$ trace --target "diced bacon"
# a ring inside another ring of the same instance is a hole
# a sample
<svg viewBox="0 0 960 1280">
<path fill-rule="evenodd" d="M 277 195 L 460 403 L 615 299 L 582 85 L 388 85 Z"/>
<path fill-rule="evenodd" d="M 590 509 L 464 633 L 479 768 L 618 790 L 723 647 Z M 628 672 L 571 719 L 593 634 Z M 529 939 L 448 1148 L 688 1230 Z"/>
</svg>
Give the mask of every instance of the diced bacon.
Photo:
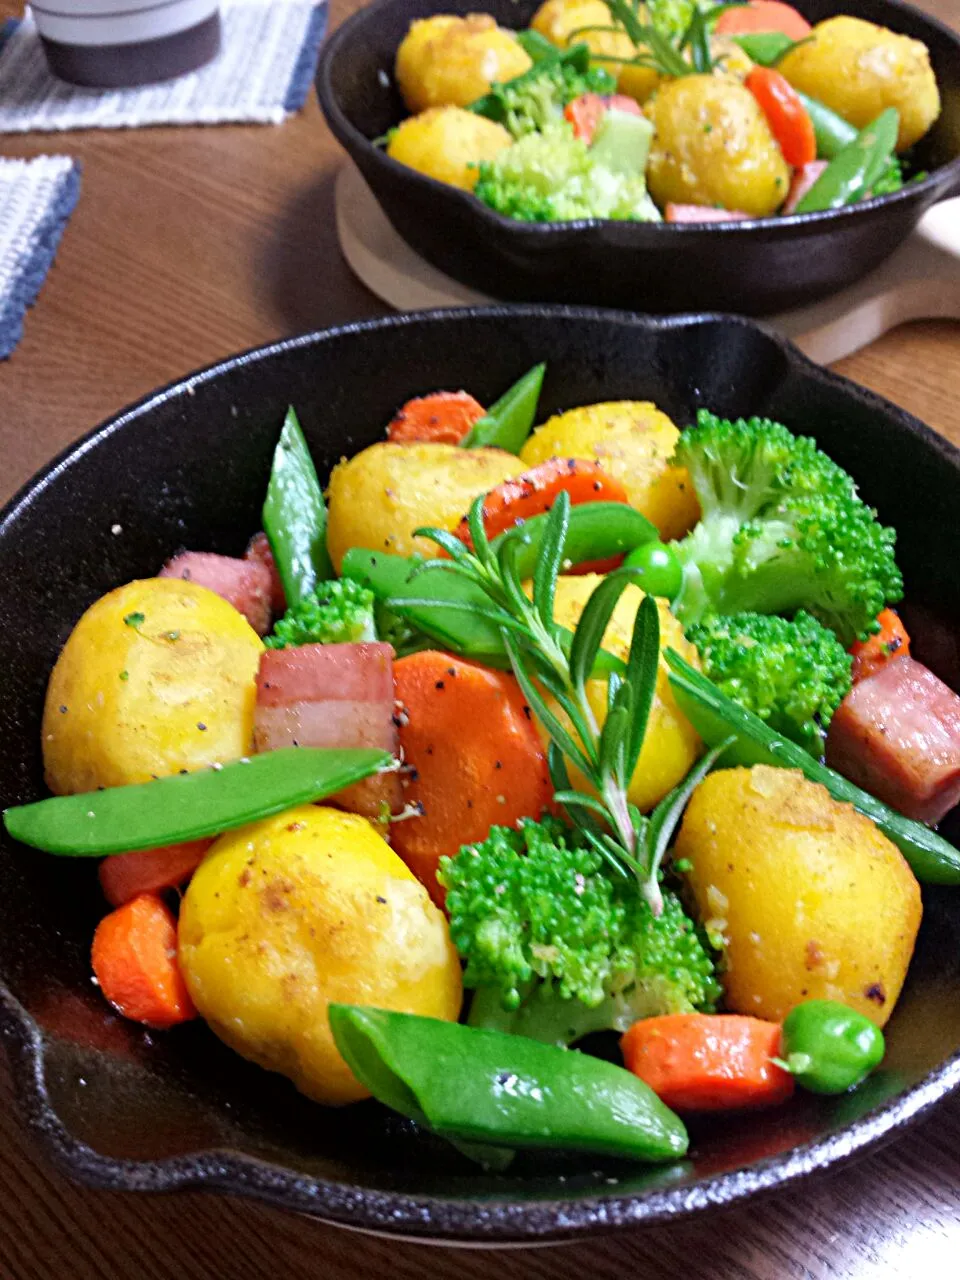
<svg viewBox="0 0 960 1280">
<path fill-rule="evenodd" d="M 271 585 L 269 572 L 263 563 L 210 553 L 184 552 L 171 559 L 157 576 L 191 581 L 218 594 L 242 613 L 258 635 L 264 635 L 271 627 Z"/>
<path fill-rule="evenodd" d="M 254 731 L 255 750 L 262 752 L 293 745 L 316 747 L 375 747 L 397 754 L 398 738 L 394 714 L 393 649 L 388 644 L 309 645 L 265 652 L 261 657 Z M 403 803 L 398 775 L 384 774 L 367 778 L 330 798 L 331 802 L 375 820 L 383 816 L 384 805 L 391 812 L 399 812 Z"/>
<path fill-rule="evenodd" d="M 854 686 L 832 718 L 826 746 L 826 761 L 833 768 L 908 817 L 933 825 L 960 801 L 960 697 L 930 671 L 910 657 L 897 658 Z"/>
<path fill-rule="evenodd" d="M 259 532 L 250 540 L 243 559 L 265 565 L 270 574 L 271 584 L 270 595 L 271 605 L 274 615 L 278 617 L 287 611 L 286 599 L 283 586 L 268 539 L 264 532 Z"/>
<path fill-rule="evenodd" d="M 114 906 L 120 906 L 143 892 L 157 892 L 182 885 L 190 878 L 213 843 L 213 839 L 205 838 L 177 845 L 173 845 L 108 856 L 101 862 L 98 870 L 101 887 L 107 900 Z"/>
<path fill-rule="evenodd" d="M 801 200 L 810 190 L 827 167 L 827 161 L 816 160 L 794 170 L 790 188 L 783 209 L 783 214 L 792 214 Z"/>
<path fill-rule="evenodd" d="M 610 95 L 606 100 L 606 105 L 609 110 L 616 110 L 626 114 L 640 116 L 644 113 L 636 100 L 626 95 L 618 94 Z"/>
<path fill-rule="evenodd" d="M 748 220 L 751 215 L 741 211 L 732 211 L 708 206 L 674 203 L 666 204 L 665 219 L 668 223 L 710 223 Z"/>
</svg>

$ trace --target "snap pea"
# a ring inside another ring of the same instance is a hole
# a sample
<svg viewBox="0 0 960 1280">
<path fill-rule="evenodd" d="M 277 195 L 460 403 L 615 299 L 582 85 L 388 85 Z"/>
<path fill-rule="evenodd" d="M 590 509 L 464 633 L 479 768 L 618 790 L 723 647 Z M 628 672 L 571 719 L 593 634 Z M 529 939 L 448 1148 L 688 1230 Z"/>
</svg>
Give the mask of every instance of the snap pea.
<svg viewBox="0 0 960 1280">
<path fill-rule="evenodd" d="M 533 426 L 546 367 L 542 362 L 529 371 L 500 397 L 484 416 L 477 420 L 460 443 L 464 448 L 496 447 L 514 454 L 519 453 Z"/>
<path fill-rule="evenodd" d="M 636 584 L 647 594 L 672 600 L 680 591 L 683 575 L 679 560 L 671 547 L 656 538 L 640 545 L 625 558 L 623 567 L 637 569 L 640 574 Z"/>
<path fill-rule="evenodd" d="M 894 108 L 888 108 L 838 153 L 797 206 L 795 212 L 799 214 L 838 208 L 855 202 L 864 196 L 886 168 L 895 147 L 899 130 L 899 112 Z"/>
<path fill-rule="evenodd" d="M 579 42 L 565 49 L 553 48 L 550 53 L 544 53 L 540 58 L 534 58 L 533 66 L 513 79 L 497 86 L 494 90 L 468 105 L 467 109 L 502 124 L 505 117 L 502 89 L 515 89 L 540 76 L 544 70 L 552 66 L 571 66 L 576 72 L 584 73 L 588 70 L 590 61 L 590 50 L 585 43 Z"/>
<path fill-rule="evenodd" d="M 732 41 L 742 49 L 755 64 L 770 67 L 776 66 L 786 54 L 799 45 L 809 43 L 809 37 L 797 42 L 781 32 L 771 31 L 769 32 L 754 32 L 733 36 Z M 723 61 L 721 55 L 718 61 Z"/>
<path fill-rule="evenodd" d="M 830 160 L 834 158 L 857 137 L 858 130 L 826 105 L 797 90 L 799 97 L 813 124 L 816 138 L 818 158 Z"/>
<path fill-rule="evenodd" d="M 810 1000 L 795 1006 L 782 1023 L 782 1057 L 777 1061 L 807 1090 L 820 1094 L 840 1094 L 856 1086 L 883 1060 L 885 1045 L 882 1031 L 862 1013 L 838 1002 L 826 1000 Z"/>
<path fill-rule="evenodd" d="M 262 515 L 264 527 L 284 590 L 288 607 L 294 607 L 313 591 L 317 583 L 332 578 L 334 574 L 326 544 L 327 528 L 326 505 L 311 455 L 293 407 L 287 413 L 275 452 Z"/>
<path fill-rule="evenodd" d="M 380 1102 L 449 1139 L 498 1147 L 576 1150 L 649 1162 L 669 1161 L 685 1155 L 689 1140 L 684 1125 L 637 1076 L 602 1059 L 498 1031 L 481 1029 L 411 1014 L 333 1003 L 327 1013 L 336 1045 L 354 1074 Z"/>
<path fill-rule="evenodd" d="M 287 748 L 253 756 L 217 767 L 147 782 L 70 796 L 55 797 L 5 810 L 3 816 L 6 831 L 17 841 L 51 853 L 78 856 L 98 856 L 163 846 L 215 835 L 303 803 L 319 800 L 378 771 L 390 762 L 389 754 L 376 749 Z"/>
<path fill-rule="evenodd" d="M 822 784 L 836 800 L 847 803 L 872 820 L 881 831 L 899 847 L 920 882 L 950 885 L 960 884 L 960 852 L 930 828 L 904 817 L 820 762 L 799 745 L 777 735 L 761 719 L 726 696 L 713 683 L 688 664 L 674 650 L 668 649 L 665 656 L 671 671 L 669 679 L 678 705 L 708 746 L 715 746 L 733 733 L 736 739 L 723 755 L 724 766 L 764 764 L 801 770 L 809 780 Z"/>
</svg>

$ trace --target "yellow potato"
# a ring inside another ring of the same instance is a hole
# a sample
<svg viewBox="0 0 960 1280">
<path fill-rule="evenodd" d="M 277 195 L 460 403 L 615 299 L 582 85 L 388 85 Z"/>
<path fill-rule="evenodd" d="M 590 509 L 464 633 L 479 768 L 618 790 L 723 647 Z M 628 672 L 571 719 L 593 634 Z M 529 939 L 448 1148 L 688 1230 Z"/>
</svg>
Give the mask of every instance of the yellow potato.
<svg viewBox="0 0 960 1280">
<path fill-rule="evenodd" d="M 712 34 L 709 40 L 711 56 L 718 71 L 741 81 L 747 77 L 755 64 L 743 49 L 731 38 L 721 35 Z"/>
<path fill-rule="evenodd" d="M 612 23 L 611 14 L 603 0 L 547 0 L 537 11 L 530 26 L 558 47 L 566 48 L 571 43 L 585 42 L 593 53 L 624 60 L 634 57 L 637 51 L 625 32 L 601 31 L 579 31 L 587 27 L 610 27 Z M 599 64 L 617 76 L 619 91 L 633 98 L 642 105 L 658 85 L 660 77 L 656 71 L 647 67 L 624 65 L 620 62 L 603 62 Z"/>
<path fill-rule="evenodd" d="M 796 771 L 759 766 L 714 772 L 698 787 L 686 811 L 674 855 L 692 862 L 688 878 L 703 923 L 724 939 L 726 1003 L 732 1011 L 779 1021 L 802 999 L 829 999 L 853 1006 L 881 1027 L 891 1014 L 904 981 L 921 918 L 920 888 L 902 854 L 869 820 Z"/>
<path fill-rule="evenodd" d="M 516 456 L 494 449 L 463 449 L 452 445 L 428 443 L 399 444 L 382 441 L 334 467 L 329 484 L 328 549 L 338 572 L 345 552 L 353 546 L 408 556 L 416 552 L 429 556 L 436 554 L 435 544 L 413 536 L 413 530 L 424 525 L 453 530 L 468 510 L 473 499 L 523 470 Z"/>
<path fill-rule="evenodd" d="M 109 593 L 89 608 L 74 628 L 56 663 L 47 689 L 42 732 L 45 777 L 51 790 L 63 795 L 134 783 L 239 758 L 251 750 L 256 676 L 263 644 L 237 609 L 208 589 L 183 580 L 155 578 L 132 582 Z"/>
<path fill-rule="evenodd" d="M 506 82 L 531 68 L 532 60 L 511 34 L 498 26 L 489 14 L 470 14 L 465 17 L 438 15 L 413 22 L 396 55 L 395 72 L 398 85 L 408 109 L 414 113 L 433 107 L 452 105 L 464 107 L 488 93 L 494 81 Z"/>
<path fill-rule="evenodd" d="M 701 743 L 694 729 L 678 709 L 668 682 L 668 668 L 661 657 L 654 700 L 651 709 L 645 741 L 629 789 L 629 798 L 643 812 L 650 810 L 686 775 L 700 753 Z M 564 626 L 574 629 L 590 596 L 601 580 L 600 575 L 560 576 L 557 586 L 554 616 Z M 635 616 L 644 595 L 638 587 L 627 586 L 619 601 L 604 635 L 603 647 L 622 659 L 628 656 Z M 663 601 L 658 601 L 661 633 L 661 652 L 668 647 L 676 649 L 689 663 L 700 667 L 696 650 L 684 637 L 682 628 Z M 599 725 L 606 721 L 607 681 L 595 678 L 587 683 L 588 700 Z M 571 778 L 578 779 L 577 770 L 571 770 Z"/>
<path fill-rule="evenodd" d="M 219 1037 L 244 1057 L 289 1077 L 305 1095 L 336 1106 L 368 1096 L 337 1052 L 326 1011 L 331 1002 L 359 1003 L 449 1020 L 458 1018 L 462 998 L 460 965 L 443 915 L 417 880 L 369 823 L 355 815 L 307 804 L 224 835 L 212 847 L 190 883 L 182 904 L 178 928 L 180 966 L 194 1003 Z"/>
<path fill-rule="evenodd" d="M 897 151 L 906 150 L 924 135 L 940 115 L 940 96 L 926 45 L 855 17 L 837 16 L 815 26 L 812 41 L 801 45 L 785 57 L 778 68 L 795 88 L 821 101 L 858 128 L 864 128 L 886 108 L 895 107 L 901 115 Z"/>
<path fill-rule="evenodd" d="M 626 488 L 631 504 L 655 524 L 664 540 L 683 536 L 699 518 L 698 504 L 685 469 L 667 466 L 680 434 L 673 422 L 652 403 L 623 401 L 589 405 L 554 416 L 534 432 L 521 451 L 521 460 L 529 467 L 555 456 L 568 456 L 596 460 L 606 472 L 620 481 Z"/>
<path fill-rule="evenodd" d="M 492 160 L 499 152 L 512 144 L 513 138 L 502 125 L 459 107 L 448 106 L 429 109 L 402 122 L 393 133 L 387 147 L 387 154 L 397 161 L 438 180 L 471 192 L 479 178 L 479 162 Z"/>
<path fill-rule="evenodd" d="M 691 75 L 662 84 L 644 108 L 655 129 L 647 170 L 647 183 L 652 196 L 660 208 L 671 202 L 720 207 L 758 217 L 772 215 L 788 194 L 791 172 L 755 98 L 745 86 L 731 76 Z"/>
</svg>

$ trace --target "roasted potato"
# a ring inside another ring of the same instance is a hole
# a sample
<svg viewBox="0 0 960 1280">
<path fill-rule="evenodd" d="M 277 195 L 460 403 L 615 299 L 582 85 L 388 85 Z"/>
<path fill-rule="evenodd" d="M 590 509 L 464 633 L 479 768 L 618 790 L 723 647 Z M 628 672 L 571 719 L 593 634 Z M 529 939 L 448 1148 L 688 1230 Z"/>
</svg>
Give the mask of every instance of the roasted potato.
<svg viewBox="0 0 960 1280">
<path fill-rule="evenodd" d="M 807 999 L 832 999 L 858 1009 L 881 1027 L 889 1019 L 903 984 L 921 919 L 920 888 L 902 854 L 870 821 L 847 804 L 836 802 L 822 786 L 809 781 L 798 771 L 759 766 L 713 772 L 696 790 L 686 811 L 674 853 L 692 864 L 687 877 L 702 921 L 723 940 L 725 1001 L 732 1011 L 780 1021 L 795 1004 Z"/>
<path fill-rule="evenodd" d="M 772 215 L 787 197 L 791 173 L 761 108 L 749 90 L 732 76 L 692 75 L 663 83 L 644 108 L 655 129 L 647 170 L 647 182 L 651 195 L 661 208 L 670 202 L 719 207 L 757 217 Z"/>
<path fill-rule="evenodd" d="M 433 543 L 413 536 L 413 530 L 424 525 L 453 530 L 468 510 L 473 499 L 523 470 L 515 456 L 496 449 L 466 449 L 444 444 L 395 444 L 382 441 L 335 466 L 329 485 L 328 549 L 338 572 L 345 552 L 355 546 L 403 555 L 437 553 Z"/>
<path fill-rule="evenodd" d="M 636 50 L 625 32 L 590 30 L 581 29 L 592 27 L 610 27 L 612 23 L 611 14 L 603 0 L 547 0 L 537 11 L 531 23 L 532 28 L 559 47 L 564 48 L 572 43 L 585 42 L 593 53 L 626 60 L 636 56 Z M 652 68 L 603 62 L 603 66 L 617 76 L 619 91 L 633 98 L 642 105 L 649 97 L 661 78 Z"/>
<path fill-rule="evenodd" d="M 700 754 L 701 744 L 695 731 L 676 706 L 667 678 L 668 668 L 661 658 L 656 690 L 643 746 L 629 789 L 629 798 L 643 812 L 650 810 L 686 775 Z M 557 582 L 554 616 L 564 626 L 574 629 L 590 596 L 601 580 L 598 575 L 561 576 Z M 629 585 L 620 598 L 604 636 L 603 647 L 622 659 L 628 656 L 635 616 L 644 595 L 638 587 Z M 685 638 L 680 624 L 669 611 L 665 602 L 658 601 L 661 632 L 661 651 L 673 647 L 691 664 L 700 666 L 696 650 Z M 598 723 L 602 725 L 606 717 L 607 685 L 606 680 L 596 679 L 587 683 L 588 698 Z M 570 776 L 584 783 L 573 769 Z"/>
<path fill-rule="evenodd" d="M 478 181 L 480 162 L 490 160 L 513 142 L 512 137 L 502 125 L 462 108 L 449 106 L 429 109 L 402 122 L 393 132 L 387 147 L 387 154 L 396 160 L 426 175 L 471 192 Z"/>
<path fill-rule="evenodd" d="M 521 460 L 529 467 L 555 456 L 569 456 L 595 460 L 626 487 L 631 504 L 656 525 L 663 539 L 678 538 L 688 531 L 699 517 L 698 505 L 685 469 L 667 466 L 680 434 L 673 422 L 652 403 L 623 401 L 589 405 L 554 416 L 534 432 L 521 451 Z"/>
<path fill-rule="evenodd" d="M 50 676 L 43 717 L 42 738 L 46 783 L 55 794 L 69 794 L 134 783 L 239 758 L 251 749 L 256 688 L 255 678 L 264 645 L 239 611 L 208 589 L 183 580 L 155 578 L 132 582 L 103 596 L 84 613 L 68 639 Z"/>
<path fill-rule="evenodd" d="M 489 92 L 492 82 L 508 81 L 532 67 L 531 59 L 510 33 L 500 27 L 489 14 L 470 14 L 465 17 L 438 15 L 413 22 L 396 55 L 395 76 L 408 110 L 416 114 L 428 108 L 451 105 L 464 107 Z"/>
<path fill-rule="evenodd" d="M 369 823 L 355 815 L 307 804 L 224 835 L 212 847 L 187 888 L 179 919 L 179 961 L 192 1000 L 217 1034 L 244 1057 L 289 1077 L 305 1095 L 336 1106 L 368 1096 L 337 1052 L 326 1011 L 331 1002 L 359 1003 L 451 1020 L 458 1018 L 462 996 L 460 966 L 444 917 L 425 890 Z"/>
<path fill-rule="evenodd" d="M 801 44 L 784 58 L 778 68 L 795 88 L 824 103 L 858 128 L 864 128 L 886 108 L 895 107 L 901 115 L 897 151 L 905 151 L 924 135 L 940 115 L 940 94 L 925 44 L 852 16 L 837 16 L 816 25 L 811 42 Z"/>
</svg>

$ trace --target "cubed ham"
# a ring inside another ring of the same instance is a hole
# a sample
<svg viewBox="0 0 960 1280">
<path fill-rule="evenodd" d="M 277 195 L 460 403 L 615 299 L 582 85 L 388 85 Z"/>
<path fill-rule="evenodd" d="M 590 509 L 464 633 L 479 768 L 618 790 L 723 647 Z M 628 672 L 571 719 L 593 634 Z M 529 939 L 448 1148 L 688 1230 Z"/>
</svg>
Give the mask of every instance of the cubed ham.
<svg viewBox="0 0 960 1280">
<path fill-rule="evenodd" d="M 258 688 L 254 732 L 255 750 L 262 752 L 293 745 L 350 748 L 375 747 L 397 754 L 398 742 L 394 700 L 393 649 L 385 643 L 311 645 L 263 652 L 257 679 Z M 331 802 L 370 818 L 382 818 L 385 805 L 389 812 L 399 812 L 403 803 L 398 775 L 392 773 L 372 776 L 331 797 Z"/>
<path fill-rule="evenodd" d="M 263 563 L 210 553 L 183 552 L 172 559 L 162 568 L 158 576 L 191 581 L 218 594 L 242 613 L 258 635 L 265 635 L 271 624 L 271 585 L 269 571 Z"/>
<path fill-rule="evenodd" d="M 707 206 L 703 206 L 670 202 L 665 207 L 665 220 L 669 223 L 706 223 L 729 222 L 747 220 L 752 216 L 742 211 L 733 211 Z"/>
<path fill-rule="evenodd" d="M 832 718 L 826 746 L 827 764 L 911 819 L 935 824 L 960 801 L 960 697 L 928 669 L 910 657 L 897 658 L 854 686 Z"/>
<path fill-rule="evenodd" d="M 245 552 L 245 560 L 263 564 L 269 572 L 271 581 L 270 596 L 271 605 L 274 615 L 278 617 L 286 612 L 287 605 L 283 586 L 267 536 L 264 532 L 258 532 L 250 541 Z"/>
<path fill-rule="evenodd" d="M 790 188 L 783 209 L 783 214 L 791 214 L 795 211 L 796 207 L 817 181 L 827 166 L 827 162 L 822 160 L 816 160 L 794 170 Z"/>
</svg>

